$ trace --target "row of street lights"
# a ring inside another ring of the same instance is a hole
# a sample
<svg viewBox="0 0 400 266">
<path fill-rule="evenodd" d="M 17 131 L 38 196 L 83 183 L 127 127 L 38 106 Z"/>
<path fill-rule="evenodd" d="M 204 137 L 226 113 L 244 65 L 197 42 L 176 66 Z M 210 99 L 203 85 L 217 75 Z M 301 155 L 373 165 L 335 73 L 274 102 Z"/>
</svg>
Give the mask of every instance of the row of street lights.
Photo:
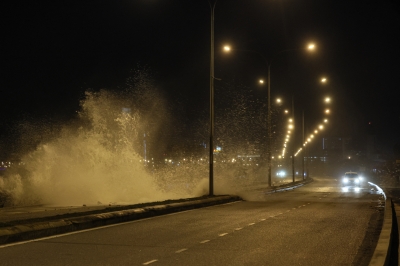
<svg viewBox="0 0 400 266">
<path fill-rule="evenodd" d="M 268 133 L 267 140 L 267 156 L 268 178 L 268 186 L 271 187 L 272 185 L 272 175 L 271 171 L 272 167 L 272 153 L 271 149 L 272 141 L 272 133 L 271 116 L 272 118 L 271 109 L 271 73 L 270 75 L 271 65 L 272 61 L 279 55 L 286 52 L 297 51 L 302 50 L 305 48 L 289 49 L 283 50 L 278 52 L 274 56 L 269 59 L 266 58 L 263 54 L 256 51 L 251 50 L 233 49 L 229 45 L 225 45 L 223 49 L 226 52 L 237 51 L 244 52 L 248 52 L 252 53 L 257 54 L 263 59 L 267 66 L 267 103 L 268 107 L 267 114 L 267 129 Z M 306 50 L 311 51 L 315 51 L 316 47 L 315 43 L 310 43 L 306 46 Z M 262 84 L 265 82 L 261 79 L 260 82 Z M 292 111 L 294 112 L 293 107 L 292 105 Z M 293 118 L 294 120 L 294 115 Z"/>
<path fill-rule="evenodd" d="M 214 37 L 215 15 L 215 8 L 217 0 L 215 0 L 213 3 L 209 1 L 211 16 L 210 59 L 210 128 L 209 151 L 209 195 L 212 196 L 214 195 L 214 188 L 213 184 L 214 180 L 213 164 L 214 160 L 213 156 L 214 136 L 214 82 L 215 78 L 214 73 Z M 275 57 L 283 53 L 293 51 L 300 50 L 302 49 L 293 49 L 283 50 L 277 53 L 272 57 L 268 59 L 263 54 L 256 51 L 248 50 L 243 50 L 235 49 L 235 51 L 241 51 L 255 53 L 261 56 L 266 64 L 267 68 L 267 102 L 268 106 L 267 125 L 268 136 L 267 139 L 267 155 L 268 177 L 268 186 L 272 187 L 271 179 L 272 157 L 271 145 L 272 141 L 271 111 L 271 76 L 270 71 L 272 62 Z M 316 48 L 315 44 L 311 43 L 307 45 L 306 49 L 313 52 Z M 225 46 L 224 49 L 227 53 L 233 50 L 230 46 Z M 259 81 L 262 83 L 264 81 Z"/>
</svg>

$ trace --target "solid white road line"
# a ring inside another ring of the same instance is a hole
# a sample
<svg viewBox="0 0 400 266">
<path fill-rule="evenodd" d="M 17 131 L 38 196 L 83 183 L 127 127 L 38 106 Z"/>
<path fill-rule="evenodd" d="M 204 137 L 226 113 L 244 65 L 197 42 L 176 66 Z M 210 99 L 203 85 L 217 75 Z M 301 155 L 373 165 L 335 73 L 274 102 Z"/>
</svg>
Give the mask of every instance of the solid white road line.
<svg viewBox="0 0 400 266">
<path fill-rule="evenodd" d="M 91 231 L 105 229 L 105 228 L 114 227 L 122 225 L 141 222 L 152 219 L 159 219 L 166 216 L 179 215 L 187 212 L 191 212 L 199 209 L 190 209 L 192 210 L 187 210 L 179 212 L 171 213 L 168 214 L 151 217 L 135 220 L 107 225 L 103 226 L 97 227 L 81 230 L 55 235 L 29 240 L 18 242 L 7 244 L 0 245 L 0 248 L 4 248 L 31 243 L 60 237 L 83 233 Z M 242 201 L 234 201 L 236 202 L 231 202 L 222 204 L 214 205 L 201 208 L 202 209 L 206 209 L 218 206 L 228 205 L 237 203 Z"/>
</svg>

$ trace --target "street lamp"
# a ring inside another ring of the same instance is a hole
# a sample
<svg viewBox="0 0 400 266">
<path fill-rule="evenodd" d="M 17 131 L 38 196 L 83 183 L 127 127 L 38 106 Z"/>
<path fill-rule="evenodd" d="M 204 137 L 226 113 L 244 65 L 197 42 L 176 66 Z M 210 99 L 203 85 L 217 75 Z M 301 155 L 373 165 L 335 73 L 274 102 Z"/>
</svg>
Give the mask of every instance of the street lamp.
<svg viewBox="0 0 400 266">
<path fill-rule="evenodd" d="M 209 2 L 211 13 L 211 35 L 210 40 L 211 38 L 210 47 L 210 129 L 209 152 L 209 196 L 213 196 L 214 194 L 213 190 L 214 186 L 213 185 L 214 181 L 213 170 L 213 149 L 214 143 L 213 145 L 214 133 L 214 78 L 215 80 L 214 73 L 214 25 L 215 7 L 217 0 L 215 0 L 212 4 L 209 0 Z"/>
</svg>

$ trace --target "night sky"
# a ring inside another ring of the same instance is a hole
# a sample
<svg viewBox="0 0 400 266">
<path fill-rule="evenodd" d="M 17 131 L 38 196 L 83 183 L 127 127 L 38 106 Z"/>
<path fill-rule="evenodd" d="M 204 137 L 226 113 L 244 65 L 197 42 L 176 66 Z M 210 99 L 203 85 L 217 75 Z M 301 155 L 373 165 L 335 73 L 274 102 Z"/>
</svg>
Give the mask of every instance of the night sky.
<svg viewBox="0 0 400 266">
<path fill-rule="evenodd" d="M 67 121 L 75 116 L 85 91 L 102 89 L 117 90 L 129 76 L 131 70 L 143 65 L 150 69 L 155 83 L 171 102 L 181 102 L 183 112 L 192 120 L 200 110 L 208 112 L 209 97 L 210 45 L 210 5 L 206 0 L 38 1 L 1 1 L 1 61 L 2 67 L 0 83 L 1 102 L 0 107 L 0 135 L 3 153 L 12 131 L 13 125 L 24 119 L 46 117 L 59 121 Z M 349 136 L 354 138 L 367 134 L 375 134 L 377 144 L 389 152 L 396 142 L 400 142 L 400 95 L 399 91 L 400 55 L 400 10 L 397 1 L 248 0 L 218 0 L 215 10 L 215 76 L 222 81 L 215 81 L 215 89 L 226 83 L 239 83 L 259 91 L 260 97 L 266 97 L 265 89 L 256 84 L 260 77 L 266 78 L 266 64 L 263 58 L 273 59 L 271 66 L 271 97 L 280 96 L 288 100 L 293 96 L 297 114 L 304 110 L 306 123 L 312 128 L 323 117 L 321 101 L 326 94 L 332 97 L 332 121 L 325 135 L 342 137 Z M 311 40 L 319 47 L 312 55 L 301 49 Z M 221 47 L 228 43 L 238 51 L 224 54 Z M 318 82 L 325 75 L 330 81 L 325 85 Z M 291 52 L 278 54 L 285 49 L 298 49 Z M 242 52 L 238 50 L 251 50 L 258 53 Z"/>
</svg>

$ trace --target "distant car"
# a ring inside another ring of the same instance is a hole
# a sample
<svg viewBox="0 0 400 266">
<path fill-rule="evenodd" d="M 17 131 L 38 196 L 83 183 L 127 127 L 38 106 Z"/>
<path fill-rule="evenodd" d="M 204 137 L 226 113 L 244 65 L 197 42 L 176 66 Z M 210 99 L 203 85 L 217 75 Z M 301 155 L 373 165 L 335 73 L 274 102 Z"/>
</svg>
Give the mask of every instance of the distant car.
<svg viewBox="0 0 400 266">
<path fill-rule="evenodd" d="M 362 176 L 361 176 L 356 172 L 346 172 L 342 178 L 341 181 L 343 187 L 360 187 L 363 185 L 364 181 Z"/>
</svg>

